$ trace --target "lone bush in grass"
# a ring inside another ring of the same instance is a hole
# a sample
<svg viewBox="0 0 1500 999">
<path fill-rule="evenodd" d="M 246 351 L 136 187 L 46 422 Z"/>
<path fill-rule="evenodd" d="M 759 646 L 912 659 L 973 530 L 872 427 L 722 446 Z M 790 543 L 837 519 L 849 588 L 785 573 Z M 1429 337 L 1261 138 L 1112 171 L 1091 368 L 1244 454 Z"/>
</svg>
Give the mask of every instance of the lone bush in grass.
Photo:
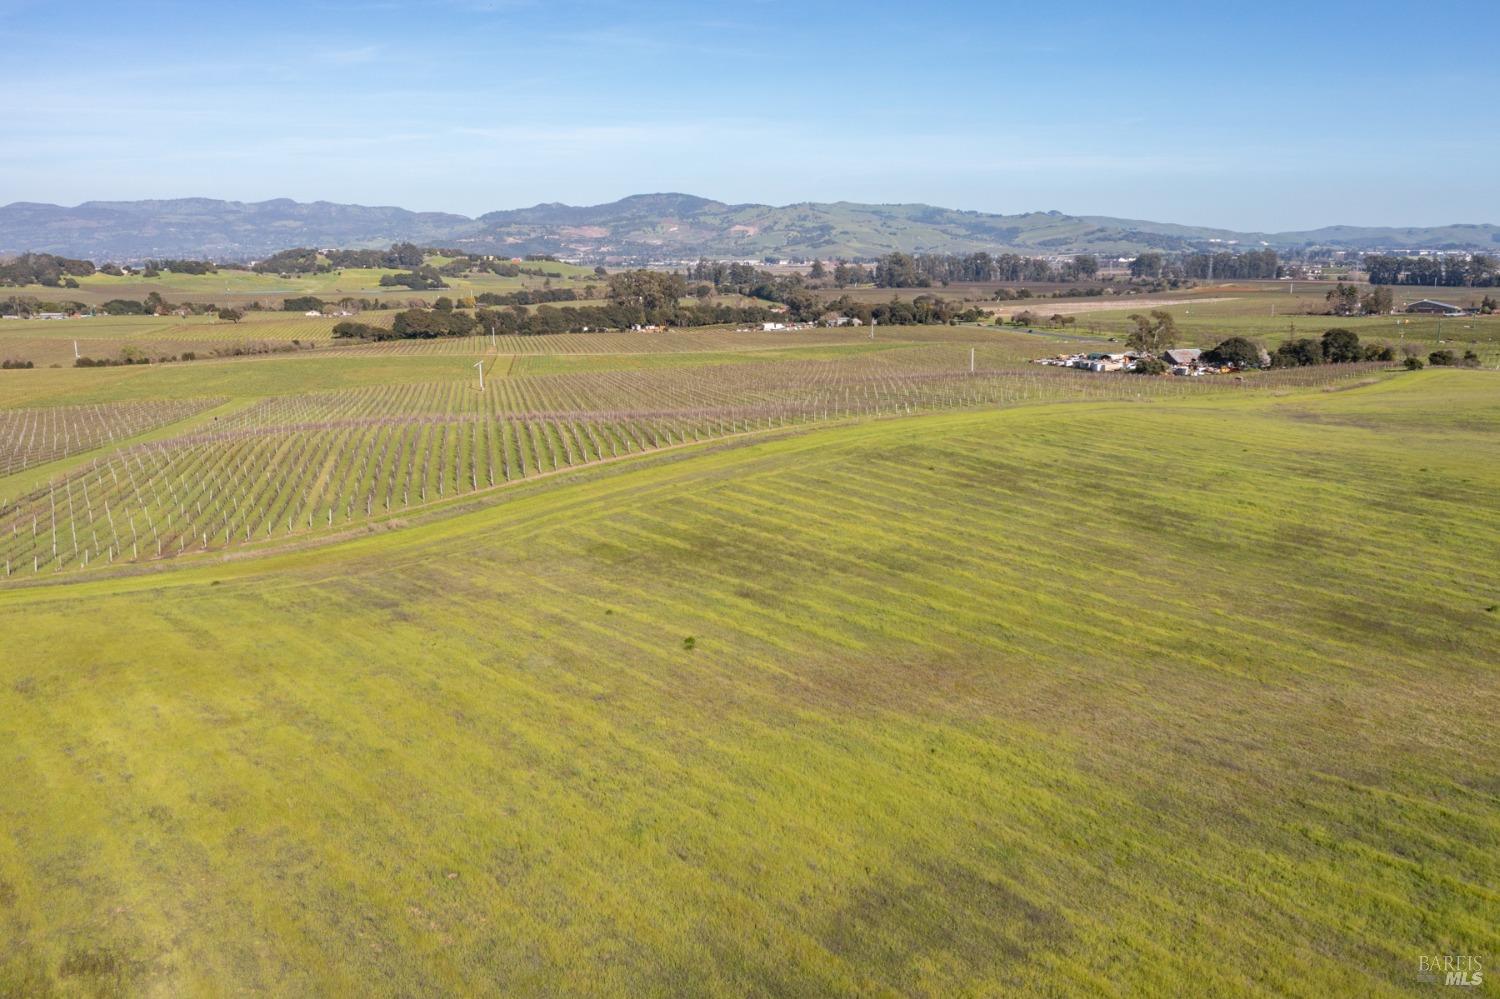
<svg viewBox="0 0 1500 999">
<path fill-rule="evenodd" d="M 1404 360 L 1404 367 L 1408 370 L 1420 370 L 1425 366 L 1423 361 L 1420 357 L 1409 355 Z"/>
<path fill-rule="evenodd" d="M 1428 356 L 1428 363 L 1434 366 L 1451 366 L 1457 364 L 1457 358 L 1455 354 L 1452 350 L 1438 350 L 1431 352 Z"/>
<path fill-rule="evenodd" d="M 1362 354 L 1365 361 L 1386 362 L 1393 361 L 1395 356 L 1394 348 L 1388 344 L 1369 344 L 1364 346 Z"/>
</svg>

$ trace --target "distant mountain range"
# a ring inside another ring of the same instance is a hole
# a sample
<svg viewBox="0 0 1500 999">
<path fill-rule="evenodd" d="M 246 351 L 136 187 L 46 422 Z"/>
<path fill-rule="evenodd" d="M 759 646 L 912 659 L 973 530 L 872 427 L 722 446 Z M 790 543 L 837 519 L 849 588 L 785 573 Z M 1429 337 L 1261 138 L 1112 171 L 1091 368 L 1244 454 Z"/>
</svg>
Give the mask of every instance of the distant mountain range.
<svg viewBox="0 0 1500 999">
<path fill-rule="evenodd" d="M 913 204 L 803 203 L 784 206 L 733 205 L 685 194 L 647 194 L 595 206 L 548 204 L 469 217 L 453 214 L 282 199 L 251 203 L 200 198 L 84 203 L 74 207 L 18 202 L 0 208 L 0 253 L 35 251 L 121 263 L 158 256 L 247 261 L 295 246 L 370 248 L 401 241 L 512 255 L 541 252 L 591 260 L 759 259 L 765 257 L 872 257 L 892 251 L 950 253 L 982 251 L 1036 255 L 1082 253 L 1130 255 L 1141 251 L 1271 247 L 1280 250 L 1320 247 L 1354 250 L 1500 250 L 1500 225 L 1464 224 L 1417 228 L 1329 227 L 1307 231 L 1255 233 L 1098 216 L 1072 216 L 1053 211 L 1002 215 Z"/>
</svg>

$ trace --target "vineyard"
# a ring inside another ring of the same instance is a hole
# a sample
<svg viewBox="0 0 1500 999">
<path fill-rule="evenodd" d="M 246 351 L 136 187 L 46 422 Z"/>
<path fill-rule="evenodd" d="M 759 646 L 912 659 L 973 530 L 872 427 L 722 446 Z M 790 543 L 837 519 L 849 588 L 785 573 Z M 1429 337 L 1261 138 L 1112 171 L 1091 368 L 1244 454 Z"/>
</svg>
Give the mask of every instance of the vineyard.
<svg viewBox="0 0 1500 999">
<path fill-rule="evenodd" d="M 0 555 L 6 576 L 164 558 L 293 536 L 328 533 L 462 495 L 565 469 L 712 439 L 823 421 L 1054 401 L 1180 397 L 1351 380 L 1368 373 L 1363 366 L 1260 375 L 1243 383 L 1227 379 L 1148 379 L 1000 365 L 1003 347 L 973 351 L 947 344 L 814 361 L 749 363 L 488 379 L 482 392 L 472 383 L 454 381 L 386 386 L 262 399 L 217 419 L 211 429 L 119 447 L 0 507 Z M 5 412 L 11 462 L 32 463 L 97 446 L 191 414 L 210 403 L 199 401 Z"/>
<path fill-rule="evenodd" d="M 327 345 L 332 342 L 332 327 L 338 320 L 332 317 L 313 317 L 281 312 L 250 312 L 242 322 L 232 323 L 209 316 L 164 317 L 148 316 L 103 316 L 66 320 L 12 320 L 0 325 L 0 358 L 31 361 L 38 365 L 72 365 L 76 355 L 96 359 L 115 359 L 128 350 L 152 359 L 192 354 L 199 358 L 247 353 L 261 353 L 298 346 Z M 385 313 L 373 313 L 369 323 L 389 324 Z"/>
<path fill-rule="evenodd" d="M 221 400 L 198 399 L 192 400 L 136 402 L 27 409 L 0 410 L 0 477 L 136 436 L 149 430 L 179 421 L 216 404 Z"/>
</svg>

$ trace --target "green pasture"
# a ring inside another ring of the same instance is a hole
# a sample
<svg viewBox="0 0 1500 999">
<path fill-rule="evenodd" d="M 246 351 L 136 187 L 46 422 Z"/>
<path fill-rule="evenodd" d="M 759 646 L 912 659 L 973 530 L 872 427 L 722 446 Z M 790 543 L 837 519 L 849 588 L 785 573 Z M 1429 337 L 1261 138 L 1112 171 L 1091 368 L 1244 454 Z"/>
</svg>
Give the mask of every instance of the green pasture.
<svg viewBox="0 0 1500 999">
<path fill-rule="evenodd" d="M 66 368 L 0 372 L 0 406 L 48 406 L 95 402 L 203 396 L 250 398 L 294 395 L 335 389 L 475 378 L 472 359 L 439 356 L 379 355 L 346 356 L 335 352 L 311 354 L 280 354 L 258 357 L 84 369 Z"/>
<path fill-rule="evenodd" d="M 858 423 L 678 450 L 524 484 L 457 513 L 330 547 L 70 583 L 0 587 L 0 994 L 719 995 L 1399 995 L 1431 992 L 1416 976 L 1418 954 L 1500 954 L 1500 728 L 1500 528 L 1500 392 L 1490 371 L 1386 374 L 1357 389 L 1037 406 Z M 94 376 L 93 391 L 148 389 L 143 377 L 219 379 L 218 370 L 261 369 L 291 392 L 316 383 L 310 359 L 186 365 L 155 371 L 20 372 L 42 379 Z"/>
<path fill-rule="evenodd" d="M 405 287 L 384 287 L 379 284 L 381 276 L 398 272 L 394 269 L 350 268 L 318 274 L 277 275 L 241 270 L 224 270 L 202 275 L 163 272 L 156 278 L 146 278 L 139 274 L 113 276 L 100 273 L 75 279 L 80 288 L 52 288 L 36 285 L 0 290 L 0 298 L 19 293 L 46 301 L 79 301 L 95 305 L 117 298 L 142 300 L 155 290 L 171 301 L 209 301 L 225 304 L 240 304 L 259 300 L 271 305 L 287 297 L 314 295 L 334 302 L 343 297 L 404 299 L 424 297 L 430 299 L 439 294 L 474 295 L 484 292 L 502 293 L 542 286 L 548 280 L 581 286 L 590 282 L 601 283 L 590 267 L 548 261 L 524 262 L 519 266 L 545 271 L 542 276 L 523 274 L 513 278 L 488 273 L 446 278 L 450 290 L 417 292 Z M 435 264 L 449 262 L 442 257 L 430 260 Z"/>
</svg>

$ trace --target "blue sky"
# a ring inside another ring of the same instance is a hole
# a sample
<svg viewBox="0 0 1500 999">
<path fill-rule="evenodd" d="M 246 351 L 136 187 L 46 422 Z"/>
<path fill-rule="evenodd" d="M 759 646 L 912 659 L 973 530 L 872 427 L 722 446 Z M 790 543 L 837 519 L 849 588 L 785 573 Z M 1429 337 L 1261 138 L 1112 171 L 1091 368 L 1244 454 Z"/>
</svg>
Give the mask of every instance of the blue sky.
<svg viewBox="0 0 1500 999">
<path fill-rule="evenodd" d="M 0 0 L 0 41 L 7 83 L 0 123 L 0 203 L 187 196 L 320 199 L 472 213 L 549 201 L 593 203 L 647 191 L 682 191 L 730 201 L 912 201 L 1006 213 L 1048 209 L 1270 231 L 1340 223 L 1405 225 L 1500 221 L 1500 2 L 1183 4 L 996 3 L 651 2 L 313 0 L 232 4 L 156 2 L 53 4 Z"/>
</svg>

